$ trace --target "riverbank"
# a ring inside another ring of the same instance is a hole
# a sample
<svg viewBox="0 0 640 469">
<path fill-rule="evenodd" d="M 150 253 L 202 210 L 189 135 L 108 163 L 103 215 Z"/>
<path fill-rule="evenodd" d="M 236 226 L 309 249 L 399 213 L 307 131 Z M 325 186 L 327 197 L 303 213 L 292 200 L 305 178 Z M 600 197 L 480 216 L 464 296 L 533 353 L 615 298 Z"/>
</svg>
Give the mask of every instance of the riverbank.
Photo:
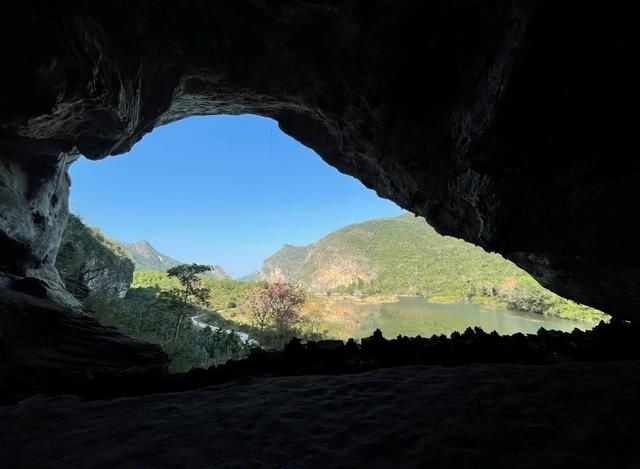
<svg viewBox="0 0 640 469">
<path fill-rule="evenodd" d="M 456 297 L 436 297 L 428 298 L 412 295 L 379 295 L 366 297 L 345 295 L 309 296 L 301 311 L 302 322 L 327 338 L 345 340 L 352 338 L 359 339 L 370 336 L 376 329 L 380 329 L 387 338 L 399 335 L 429 337 L 433 335 L 449 335 L 455 331 L 461 332 L 470 327 L 480 327 L 489 332 L 495 330 L 501 334 L 512 334 L 518 332 L 535 334 L 540 327 L 550 330 L 570 331 L 574 329 L 588 330 L 596 325 L 597 321 L 578 320 L 549 315 L 510 310 L 495 297 L 474 297 L 478 301 L 462 302 Z M 242 331 L 251 335 L 251 316 L 241 308 L 228 308 L 217 312 L 223 320 L 201 321 L 208 324 Z"/>
<path fill-rule="evenodd" d="M 382 303 L 397 302 L 400 297 L 401 297 L 410 295 L 373 295 L 367 296 L 342 294 L 338 295 L 334 294 L 329 296 L 319 295 L 315 295 L 311 294 L 308 301 L 321 303 L 324 302 L 329 302 L 350 301 L 356 304 L 365 304 Z"/>
<path fill-rule="evenodd" d="M 349 301 L 355 304 L 361 305 L 383 303 L 396 303 L 402 298 L 424 298 L 428 303 L 437 304 L 473 304 L 495 309 L 510 310 L 516 312 L 538 314 L 542 317 L 550 317 L 583 322 L 586 326 L 593 327 L 601 321 L 607 322 L 610 317 L 605 314 L 588 307 L 573 303 L 569 303 L 561 308 L 542 313 L 525 309 L 511 309 L 508 302 L 496 296 L 475 295 L 469 298 L 463 298 L 452 295 L 435 295 L 427 298 L 419 295 L 404 295 L 400 294 L 394 295 L 389 294 L 385 295 L 358 296 L 354 295 L 334 295 L 330 296 L 312 295 L 311 302 L 328 304 Z"/>
<path fill-rule="evenodd" d="M 385 337 L 395 337 L 399 335 L 410 337 L 440 335 L 448 336 L 456 331 L 461 332 L 470 327 L 479 327 L 488 332 L 495 331 L 502 335 L 520 332 L 527 334 L 535 334 L 540 328 L 569 332 L 574 329 L 587 330 L 593 327 L 593 323 L 560 318 L 532 313 L 508 310 L 494 305 L 488 306 L 471 303 L 433 303 L 422 297 L 399 297 L 393 302 L 372 303 L 354 302 L 348 299 L 338 299 L 307 305 L 311 310 L 309 314 L 320 311 L 327 337 L 345 340 L 351 337 L 358 339 L 370 336 L 376 329 L 380 329 Z"/>
</svg>

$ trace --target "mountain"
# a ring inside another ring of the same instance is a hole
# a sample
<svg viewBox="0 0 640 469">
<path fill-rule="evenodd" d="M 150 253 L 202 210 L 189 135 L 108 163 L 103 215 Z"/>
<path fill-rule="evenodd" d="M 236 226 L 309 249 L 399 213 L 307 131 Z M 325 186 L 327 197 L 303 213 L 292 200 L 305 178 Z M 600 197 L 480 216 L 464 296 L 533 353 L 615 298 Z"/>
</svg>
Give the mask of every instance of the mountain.
<svg viewBox="0 0 640 469">
<path fill-rule="evenodd" d="M 313 245 L 303 246 L 296 246 L 285 244 L 282 248 L 270 257 L 265 260 L 261 269 L 259 279 L 271 282 L 281 282 L 296 279 L 306 260 Z"/>
<path fill-rule="evenodd" d="M 317 293 L 344 293 L 356 291 L 365 294 L 421 294 L 425 296 L 448 295 L 463 296 L 467 290 L 483 288 L 498 288 L 507 277 L 525 277 L 526 273 L 497 254 L 488 253 L 480 248 L 457 239 L 440 235 L 423 220 L 408 213 L 397 217 L 373 220 L 344 227 L 326 236 L 314 244 L 300 247 L 287 245 L 264 261 L 261 278 L 268 281 L 280 280 L 303 283 L 308 289 Z"/>
<path fill-rule="evenodd" d="M 144 240 L 136 243 L 120 243 L 120 246 L 126 251 L 128 255 L 134 262 L 136 270 L 149 270 L 166 271 L 170 268 L 186 263 L 175 259 L 158 252 L 148 241 Z M 214 270 L 203 275 L 215 279 L 220 279 L 231 278 L 219 265 L 215 265 Z"/>
<path fill-rule="evenodd" d="M 221 266 L 216 264 L 217 265 L 213 265 L 213 270 L 205 273 L 203 274 L 204 276 L 215 280 L 228 279 L 232 279 L 232 278 Z"/>
<path fill-rule="evenodd" d="M 134 262 L 137 270 L 152 270 L 165 271 L 183 263 L 168 256 L 166 256 L 157 251 L 148 241 L 142 241 L 135 243 L 120 243 L 130 257 Z"/>
<path fill-rule="evenodd" d="M 248 274 L 237 279 L 240 281 L 245 282 L 250 282 L 262 279 L 261 278 L 260 271 L 255 271 Z"/>
</svg>

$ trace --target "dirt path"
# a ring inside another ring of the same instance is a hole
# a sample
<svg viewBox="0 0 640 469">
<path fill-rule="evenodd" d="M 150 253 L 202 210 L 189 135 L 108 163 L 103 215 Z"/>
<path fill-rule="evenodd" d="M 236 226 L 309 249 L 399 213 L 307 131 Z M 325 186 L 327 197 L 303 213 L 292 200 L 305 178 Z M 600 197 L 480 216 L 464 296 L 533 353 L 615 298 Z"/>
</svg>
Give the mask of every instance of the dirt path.
<svg viewBox="0 0 640 469">
<path fill-rule="evenodd" d="M 239 338 L 243 343 L 251 345 L 258 345 L 258 342 L 247 334 L 242 332 L 229 329 L 224 330 L 229 333 L 234 332 Z M 194 316 L 190 318 L 192 323 L 194 327 L 202 329 L 206 328 L 210 328 L 214 332 L 218 331 L 221 328 L 206 323 L 199 320 L 200 316 Z"/>
</svg>

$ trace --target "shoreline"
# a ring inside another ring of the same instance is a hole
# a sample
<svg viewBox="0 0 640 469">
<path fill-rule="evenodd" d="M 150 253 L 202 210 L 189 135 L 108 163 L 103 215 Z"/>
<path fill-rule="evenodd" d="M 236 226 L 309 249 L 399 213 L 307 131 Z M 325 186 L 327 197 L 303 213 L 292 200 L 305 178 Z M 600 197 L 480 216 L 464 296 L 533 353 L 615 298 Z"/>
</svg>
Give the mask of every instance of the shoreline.
<svg viewBox="0 0 640 469">
<path fill-rule="evenodd" d="M 473 297 L 470 301 L 463 301 L 463 299 L 452 296 L 444 295 L 435 295 L 429 298 L 421 295 L 399 294 L 365 296 L 347 295 L 324 296 L 315 294 L 311 296 L 311 302 L 328 303 L 326 304 L 336 303 L 343 301 L 349 301 L 355 304 L 361 305 L 387 303 L 395 303 L 399 302 L 401 298 L 423 298 L 427 303 L 436 304 L 473 304 L 493 309 L 502 309 L 518 313 L 526 313 L 538 315 L 543 318 L 547 317 L 587 324 L 595 326 L 606 319 L 592 319 L 569 317 L 556 314 L 547 314 L 511 309 L 508 306 L 506 302 L 490 297 L 476 297 L 481 301 L 474 301 Z"/>
</svg>

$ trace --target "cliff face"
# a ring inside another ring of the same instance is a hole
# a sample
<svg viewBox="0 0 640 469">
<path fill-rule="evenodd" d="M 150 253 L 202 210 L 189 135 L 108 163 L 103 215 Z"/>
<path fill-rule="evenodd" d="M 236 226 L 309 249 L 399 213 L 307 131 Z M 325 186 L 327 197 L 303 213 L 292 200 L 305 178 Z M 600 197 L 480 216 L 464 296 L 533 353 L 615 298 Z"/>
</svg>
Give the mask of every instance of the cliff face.
<svg viewBox="0 0 640 469">
<path fill-rule="evenodd" d="M 67 289 L 77 298 L 81 300 L 93 293 L 98 293 L 110 296 L 124 297 L 129 288 L 133 278 L 134 264 L 118 244 L 105 238 L 100 232 L 84 225 L 79 218 L 73 215 L 69 215 L 67 226 L 63 234 L 61 244 L 56 261 L 56 266 Z"/>
<path fill-rule="evenodd" d="M 259 280 L 265 280 L 269 282 L 288 282 L 297 280 L 298 273 L 304 264 L 310 251 L 313 246 L 302 246 L 284 245 L 281 249 L 268 258 L 264 260 L 259 276 Z"/>
</svg>

